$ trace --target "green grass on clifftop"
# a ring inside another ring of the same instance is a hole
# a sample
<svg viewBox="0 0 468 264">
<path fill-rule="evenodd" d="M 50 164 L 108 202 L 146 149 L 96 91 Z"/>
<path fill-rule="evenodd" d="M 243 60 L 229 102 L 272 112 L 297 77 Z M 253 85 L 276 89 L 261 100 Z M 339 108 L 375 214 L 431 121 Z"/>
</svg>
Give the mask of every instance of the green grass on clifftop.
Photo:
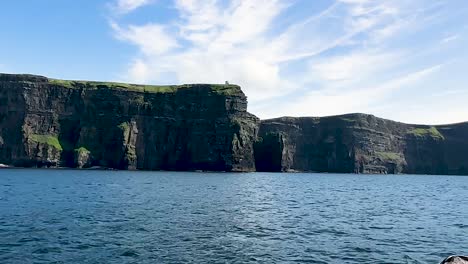
<svg viewBox="0 0 468 264">
<path fill-rule="evenodd" d="M 407 132 L 410 134 L 417 137 L 426 137 L 428 136 L 437 139 L 445 139 L 443 135 L 440 133 L 436 127 L 432 127 L 428 128 L 416 128 Z"/>
<path fill-rule="evenodd" d="M 186 85 L 143 85 L 123 83 L 111 82 L 80 81 L 65 80 L 55 79 L 47 79 L 50 84 L 64 87 L 72 89 L 77 88 L 95 89 L 102 88 L 117 89 L 121 90 L 142 92 L 153 93 L 173 93 L 182 88 L 189 88 L 193 85 L 188 84 Z M 208 84 L 215 93 L 226 95 L 233 95 L 239 93 L 240 87 L 236 85 L 232 85 L 228 84 L 227 85 L 219 84 Z"/>
<path fill-rule="evenodd" d="M 46 144 L 55 148 L 58 150 L 62 151 L 63 149 L 57 137 L 56 136 L 48 135 L 42 135 L 34 134 L 29 137 L 29 138 L 31 141 L 39 143 Z"/>
</svg>

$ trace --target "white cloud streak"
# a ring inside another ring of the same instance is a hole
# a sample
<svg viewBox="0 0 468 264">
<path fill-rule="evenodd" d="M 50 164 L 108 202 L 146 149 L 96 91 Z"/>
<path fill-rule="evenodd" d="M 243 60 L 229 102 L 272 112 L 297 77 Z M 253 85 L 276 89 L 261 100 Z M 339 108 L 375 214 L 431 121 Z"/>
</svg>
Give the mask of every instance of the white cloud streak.
<svg viewBox="0 0 468 264">
<path fill-rule="evenodd" d="M 264 109 L 266 119 L 281 116 L 311 116 L 311 112 L 315 116 L 325 116 L 359 112 L 364 113 L 368 113 L 375 112 L 375 107 L 376 103 L 381 102 L 390 94 L 398 90 L 405 89 L 410 89 L 412 85 L 422 80 L 426 77 L 438 71 L 444 65 L 436 65 L 420 70 L 401 75 L 392 79 L 387 80 L 379 85 L 348 90 L 344 90 L 339 88 L 316 91 L 309 92 L 300 97 L 283 104 L 281 107 Z"/>
<path fill-rule="evenodd" d="M 118 0 L 112 5 L 112 9 L 118 14 L 126 14 L 146 5 L 150 4 L 154 0 Z"/>
<path fill-rule="evenodd" d="M 459 40 L 460 35 L 458 34 L 453 34 L 455 35 L 451 35 L 446 37 L 441 40 L 441 42 L 445 44 L 446 43 L 452 42 L 457 40 L 458 38 Z"/>
<path fill-rule="evenodd" d="M 143 26 L 129 26 L 125 29 L 121 28 L 118 24 L 112 23 L 111 25 L 114 30 L 116 37 L 121 40 L 129 42 L 139 47 L 140 50 L 144 55 L 149 57 L 154 56 L 158 56 L 164 54 L 177 47 L 178 45 L 176 40 L 168 34 L 166 27 L 156 24 L 147 24 Z"/>
</svg>

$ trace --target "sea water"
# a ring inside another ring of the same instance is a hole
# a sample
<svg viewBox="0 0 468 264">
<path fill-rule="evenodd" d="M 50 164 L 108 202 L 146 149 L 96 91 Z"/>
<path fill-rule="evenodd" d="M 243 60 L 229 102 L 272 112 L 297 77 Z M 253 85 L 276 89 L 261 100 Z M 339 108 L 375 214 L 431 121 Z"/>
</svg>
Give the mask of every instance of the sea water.
<svg viewBox="0 0 468 264">
<path fill-rule="evenodd" d="M 468 177 L 455 176 L 373 175 L 290 173 L 216 173 L 38 170 L 0 169 L 0 263 L 437 263 L 446 256 L 454 254 L 468 254 Z"/>
</svg>

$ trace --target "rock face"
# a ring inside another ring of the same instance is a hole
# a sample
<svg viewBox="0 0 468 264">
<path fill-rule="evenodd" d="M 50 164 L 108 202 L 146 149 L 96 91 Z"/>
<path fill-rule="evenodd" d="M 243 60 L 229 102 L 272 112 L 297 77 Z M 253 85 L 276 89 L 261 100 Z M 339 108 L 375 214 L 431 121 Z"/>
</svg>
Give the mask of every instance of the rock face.
<svg viewBox="0 0 468 264">
<path fill-rule="evenodd" d="M 263 171 L 306 171 L 348 173 L 368 173 L 391 174 L 401 173 L 418 174 L 447 174 L 464 175 L 468 174 L 468 123 L 440 126 L 409 125 L 362 114 L 351 114 L 347 115 L 318 118 L 309 117 L 299 118 L 291 118 L 287 117 L 261 121 L 259 132 L 259 138 L 255 146 L 255 156 L 257 169 Z"/>
<path fill-rule="evenodd" d="M 0 74 L 0 163 L 23 167 L 74 167 L 83 168 L 95 166 L 120 169 L 241 171 L 255 171 L 253 147 L 258 128 L 258 119 L 247 112 L 247 100 L 239 86 L 227 85 L 142 86 L 125 84 L 55 80 L 40 76 Z"/>
<path fill-rule="evenodd" d="M 154 170 L 261 171 L 277 172 L 286 171 L 303 171 L 349 173 L 382 173 L 447 174 L 468 175 L 468 123 L 440 126 L 409 125 L 362 114 L 355 114 L 318 118 L 311 117 L 293 118 L 286 117 L 262 121 L 247 112 L 247 99 L 239 86 L 199 84 L 175 86 L 153 86 L 96 82 L 55 80 L 40 76 L 0 74 L 0 165 L 23 167 L 52 167 L 133 169 Z"/>
</svg>

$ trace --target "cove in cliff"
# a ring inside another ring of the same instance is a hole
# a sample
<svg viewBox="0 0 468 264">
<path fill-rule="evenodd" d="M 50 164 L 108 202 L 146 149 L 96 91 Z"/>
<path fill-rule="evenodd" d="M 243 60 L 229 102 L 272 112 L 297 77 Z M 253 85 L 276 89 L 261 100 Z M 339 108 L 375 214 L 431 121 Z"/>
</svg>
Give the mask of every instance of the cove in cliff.
<svg viewBox="0 0 468 264">
<path fill-rule="evenodd" d="M 383 119 L 371 115 L 357 114 L 319 118 L 313 117 L 286 117 L 261 121 L 247 111 L 247 98 L 238 85 L 191 84 L 187 85 L 158 86 L 82 81 L 66 81 L 31 75 L 0 74 L 0 165 L 20 167 L 53 167 L 85 168 L 100 167 L 119 169 L 156 170 L 257 171 L 300 171 L 358 173 L 468 174 L 468 123 L 438 126 L 410 125 Z"/>
</svg>

